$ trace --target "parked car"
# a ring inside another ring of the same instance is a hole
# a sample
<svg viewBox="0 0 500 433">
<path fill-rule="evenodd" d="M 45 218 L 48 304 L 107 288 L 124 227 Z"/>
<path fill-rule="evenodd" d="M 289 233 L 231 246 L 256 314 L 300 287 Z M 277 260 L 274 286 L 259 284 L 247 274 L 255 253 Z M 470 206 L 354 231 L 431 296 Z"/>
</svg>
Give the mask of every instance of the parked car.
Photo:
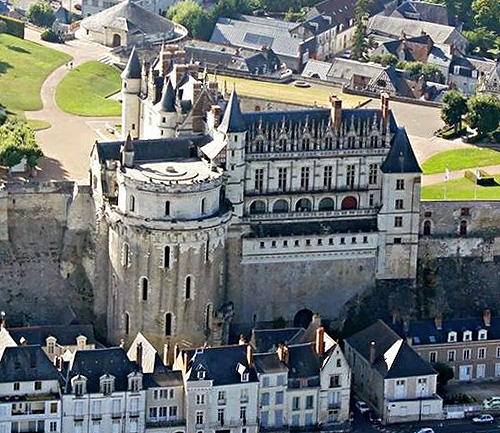
<svg viewBox="0 0 500 433">
<path fill-rule="evenodd" d="M 431 428 L 422 428 L 415 432 L 416 433 L 435 433 L 433 429 Z"/>
<path fill-rule="evenodd" d="M 310 83 L 309 83 L 305 81 L 297 80 L 299 81 L 295 81 L 294 84 L 297 87 L 303 88 L 307 88 L 311 87 Z"/>
<path fill-rule="evenodd" d="M 494 418 L 492 415 L 488 414 L 483 414 L 481 415 L 473 418 L 472 421 L 473 423 L 478 424 L 483 424 L 492 423 L 494 422 Z"/>
<path fill-rule="evenodd" d="M 370 410 L 364 414 L 367 420 L 368 421 L 373 424 L 376 425 L 381 425 L 382 423 L 382 422 L 381 418 L 377 416 L 377 415 L 374 411 Z"/>
<path fill-rule="evenodd" d="M 363 401 L 357 401 L 355 405 L 358 410 L 361 414 L 365 414 L 366 412 L 370 411 L 370 407 Z"/>
</svg>

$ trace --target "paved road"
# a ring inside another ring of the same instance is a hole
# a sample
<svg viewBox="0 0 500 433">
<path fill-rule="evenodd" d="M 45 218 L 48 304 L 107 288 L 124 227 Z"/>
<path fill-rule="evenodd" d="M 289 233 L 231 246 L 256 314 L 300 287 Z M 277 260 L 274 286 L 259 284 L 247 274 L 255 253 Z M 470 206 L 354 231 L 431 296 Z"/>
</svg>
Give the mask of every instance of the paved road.
<svg viewBox="0 0 500 433">
<path fill-rule="evenodd" d="M 57 106 L 54 99 L 56 87 L 69 71 L 68 66 L 64 65 L 51 73 L 42 86 L 41 93 L 43 109 L 39 111 L 26 112 L 27 118 L 45 120 L 51 123 L 51 128 L 37 132 L 37 140 L 45 155 L 39 162 L 40 170 L 37 176 L 37 180 L 44 181 L 52 180 L 71 179 L 88 184 L 88 175 L 89 157 L 92 146 L 97 139 L 108 139 L 109 135 L 106 131 L 106 125 L 115 123 L 119 120 L 115 118 L 90 118 L 75 116 L 61 111 Z M 70 54 L 73 58 L 73 68 L 89 60 L 95 60 L 105 55 L 109 52 L 106 47 L 83 40 L 70 41 L 62 45 L 51 44 L 40 40 L 39 35 L 36 31 L 27 28 L 25 38 Z"/>
</svg>

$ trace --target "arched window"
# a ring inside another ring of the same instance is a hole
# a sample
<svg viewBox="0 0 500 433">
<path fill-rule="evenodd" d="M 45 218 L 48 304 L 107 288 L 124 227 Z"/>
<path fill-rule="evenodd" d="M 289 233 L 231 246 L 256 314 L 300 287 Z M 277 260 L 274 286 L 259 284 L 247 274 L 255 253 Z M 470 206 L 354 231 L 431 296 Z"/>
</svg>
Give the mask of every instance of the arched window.
<svg viewBox="0 0 500 433">
<path fill-rule="evenodd" d="M 145 277 L 141 277 L 140 283 L 141 289 L 142 299 L 143 301 L 147 301 L 148 297 L 148 279 Z"/>
<path fill-rule="evenodd" d="M 466 236 L 467 234 L 467 221 L 463 220 L 460 223 L 460 235 L 462 236 Z"/>
<path fill-rule="evenodd" d="M 204 197 L 201 201 L 201 213 L 202 215 L 205 214 L 206 210 L 206 200 Z"/>
<path fill-rule="evenodd" d="M 319 211 L 333 211 L 334 209 L 334 201 L 332 198 L 328 197 L 324 198 L 319 202 Z"/>
<path fill-rule="evenodd" d="M 273 213 L 285 213 L 289 212 L 289 206 L 287 201 L 285 200 L 277 200 L 273 205 Z"/>
<path fill-rule="evenodd" d="M 165 246 L 164 248 L 163 257 L 163 267 L 164 269 L 168 269 L 170 266 L 170 248 L 169 246 Z"/>
<path fill-rule="evenodd" d="M 166 313 L 165 318 L 165 336 L 170 336 L 172 335 L 172 331 L 173 319 L 172 313 Z"/>
<path fill-rule="evenodd" d="M 431 221 L 427 220 L 424 223 L 423 234 L 426 235 L 431 235 L 432 224 Z"/>
<path fill-rule="evenodd" d="M 219 204 L 222 205 L 224 204 L 225 200 L 225 196 L 226 190 L 225 192 L 225 187 L 221 187 L 220 191 L 219 200 Z"/>
<path fill-rule="evenodd" d="M 130 331 L 130 316 L 128 312 L 126 312 L 124 316 L 125 334 L 128 335 Z"/>
<path fill-rule="evenodd" d="M 311 202 L 310 200 L 306 198 L 301 198 L 303 199 L 298 200 L 295 207 L 296 212 L 307 212 L 311 211 L 312 207 Z"/>
<path fill-rule="evenodd" d="M 129 211 L 134 212 L 135 210 L 135 196 L 131 195 L 130 197 L 129 204 Z"/>
<path fill-rule="evenodd" d="M 129 247 L 128 243 L 124 242 L 122 246 L 122 253 L 121 260 L 122 266 L 124 266 L 125 267 L 129 265 Z"/>
<path fill-rule="evenodd" d="M 347 196 L 342 200 L 341 207 L 342 210 L 348 210 L 357 209 L 357 200 L 355 197 L 351 196 Z"/>
<path fill-rule="evenodd" d="M 166 201 L 165 204 L 165 216 L 169 216 L 170 214 L 170 201 Z"/>
<path fill-rule="evenodd" d="M 187 276 L 185 280 L 185 298 L 186 300 L 191 299 L 192 291 L 192 278 L 191 276 Z"/>
<path fill-rule="evenodd" d="M 205 327 L 205 328 L 207 331 L 211 329 L 212 310 L 212 308 L 213 308 L 211 303 L 208 303 L 206 307 Z"/>
<path fill-rule="evenodd" d="M 252 202 L 250 206 L 250 214 L 262 214 L 266 212 L 266 205 L 264 201 L 260 200 L 255 200 L 257 201 Z"/>
</svg>

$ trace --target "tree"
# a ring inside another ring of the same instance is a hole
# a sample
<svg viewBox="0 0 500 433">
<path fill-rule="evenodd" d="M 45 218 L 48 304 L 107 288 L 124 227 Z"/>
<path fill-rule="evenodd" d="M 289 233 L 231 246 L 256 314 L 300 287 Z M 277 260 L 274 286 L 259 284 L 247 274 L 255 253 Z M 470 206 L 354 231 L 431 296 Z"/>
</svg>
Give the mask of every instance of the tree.
<svg viewBox="0 0 500 433">
<path fill-rule="evenodd" d="M 207 14 L 200 4 L 193 0 L 183 0 L 170 6 L 167 12 L 167 18 L 187 28 L 192 37 L 201 39 L 208 40 L 211 34 L 213 24 L 210 20 Z"/>
<path fill-rule="evenodd" d="M 367 61 L 367 52 L 369 48 L 369 42 L 367 34 L 367 30 L 366 21 L 369 13 L 369 9 L 371 2 L 370 0 L 357 0 L 356 5 L 356 26 L 352 41 L 352 47 L 351 58 L 356 60 L 363 61 Z"/>
<path fill-rule="evenodd" d="M 483 55 L 487 53 L 487 51 L 493 48 L 495 44 L 495 33 L 485 28 L 478 28 L 470 31 L 464 31 L 464 36 L 468 39 L 469 43 L 469 51 L 472 53 L 478 53 Z"/>
<path fill-rule="evenodd" d="M 26 158 L 27 164 L 30 168 L 34 168 L 38 160 L 43 154 L 41 150 L 36 143 L 34 131 L 24 122 L 16 120 L 10 120 L 0 127 L 0 164 L 11 167 L 20 163 L 23 158 Z"/>
<path fill-rule="evenodd" d="M 500 0 L 474 0 L 472 4 L 472 9 L 474 16 L 475 21 L 478 26 L 486 28 L 488 30 L 498 33 L 500 26 Z"/>
<path fill-rule="evenodd" d="M 447 125 L 454 126 L 455 130 L 457 134 L 459 125 L 461 124 L 462 118 L 467 112 L 467 100 L 461 93 L 456 90 L 451 90 L 446 92 L 443 98 L 443 103 L 441 111 L 441 118 Z"/>
<path fill-rule="evenodd" d="M 500 102 L 495 97 L 488 95 L 473 95 L 468 101 L 467 105 L 468 111 L 466 119 L 469 126 L 477 130 L 478 135 L 483 136 L 497 129 L 499 125 L 500 117 Z"/>
<path fill-rule="evenodd" d="M 426 80 L 440 83 L 444 83 L 445 79 L 444 75 L 440 69 L 437 66 L 420 62 L 415 62 L 399 61 L 396 67 L 402 69 L 406 71 L 411 75 L 424 74 Z"/>
<path fill-rule="evenodd" d="M 399 61 L 399 60 L 395 55 L 391 54 L 387 54 L 383 55 L 374 55 L 370 56 L 369 60 L 372 62 L 378 63 L 385 67 L 386 66 L 394 66 L 396 67 Z"/>
<path fill-rule="evenodd" d="M 439 389 L 442 390 L 442 389 L 454 376 L 454 372 L 452 368 L 448 365 L 444 363 L 440 362 L 436 363 L 433 367 L 437 372 L 438 373 L 437 380 L 437 384 Z"/>
<path fill-rule="evenodd" d="M 28 7 L 26 14 L 28 21 L 38 26 L 43 27 L 51 27 L 55 19 L 54 11 L 51 6 L 47 1 L 41 0 L 37 0 Z"/>
</svg>

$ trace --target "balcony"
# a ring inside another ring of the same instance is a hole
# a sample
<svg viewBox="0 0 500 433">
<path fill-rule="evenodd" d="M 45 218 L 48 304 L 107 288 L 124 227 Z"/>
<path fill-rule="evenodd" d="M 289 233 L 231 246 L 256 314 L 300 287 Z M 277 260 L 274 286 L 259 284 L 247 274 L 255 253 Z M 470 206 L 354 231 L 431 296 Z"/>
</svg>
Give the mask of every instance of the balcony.
<svg viewBox="0 0 500 433">
<path fill-rule="evenodd" d="M 140 412 L 138 411 L 130 411 L 129 414 L 129 418 L 138 418 L 140 414 Z"/>
<path fill-rule="evenodd" d="M 376 216 L 378 213 L 378 208 L 363 208 L 361 209 L 342 210 L 322 211 L 318 211 L 314 210 L 310 211 L 299 211 L 283 213 L 275 213 L 269 212 L 258 214 L 252 214 L 243 218 L 243 222 L 258 221 L 285 219 L 312 219 L 323 218 L 346 217 L 357 217 Z"/>
<path fill-rule="evenodd" d="M 121 419 L 123 415 L 121 412 L 115 412 L 117 413 L 112 413 L 111 416 L 112 419 Z"/>
<path fill-rule="evenodd" d="M 74 421 L 83 421 L 84 419 L 84 415 L 82 414 L 75 414 L 74 417 Z"/>
<path fill-rule="evenodd" d="M 102 420 L 102 414 L 92 414 L 91 417 L 91 419 L 96 421 L 98 420 Z"/>
<path fill-rule="evenodd" d="M 146 428 L 160 428 L 177 427 L 184 426 L 185 424 L 185 420 L 156 420 L 152 419 L 148 421 L 146 421 Z"/>
</svg>

